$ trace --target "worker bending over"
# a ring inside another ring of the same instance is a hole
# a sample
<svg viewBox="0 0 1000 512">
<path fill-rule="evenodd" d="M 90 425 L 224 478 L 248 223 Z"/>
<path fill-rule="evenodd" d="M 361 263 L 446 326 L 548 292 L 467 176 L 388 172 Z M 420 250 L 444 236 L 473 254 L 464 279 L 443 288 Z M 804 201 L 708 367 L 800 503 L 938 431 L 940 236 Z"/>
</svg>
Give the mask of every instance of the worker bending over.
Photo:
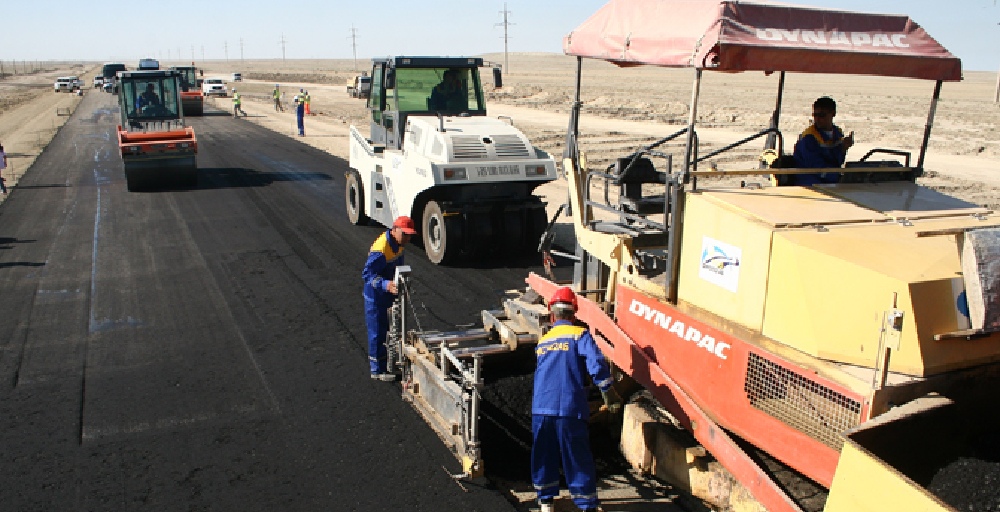
<svg viewBox="0 0 1000 512">
<path fill-rule="evenodd" d="M 609 365 L 587 329 L 574 324 L 577 302 L 576 294 L 568 286 L 556 290 L 548 304 L 553 326 L 539 341 L 536 348 L 537 365 L 535 370 L 532 409 L 532 424 L 533 444 L 531 454 L 532 481 L 543 512 L 552 512 L 554 499 L 558 497 L 561 465 L 573 502 L 583 511 L 597 511 L 599 505 L 596 484 L 596 469 L 590 447 L 588 426 L 589 410 L 586 379 L 588 374 L 601 391 L 609 411 L 616 414 L 621 408 L 621 399 L 613 388 Z"/>
<path fill-rule="evenodd" d="M 395 375 L 387 372 L 387 358 L 385 342 L 388 330 L 388 318 L 387 311 L 392 305 L 398 292 L 397 285 L 394 280 L 396 268 L 404 264 L 403 252 L 404 246 L 416 232 L 413 220 L 406 216 L 401 216 L 396 219 L 391 228 L 380 235 L 372 245 L 362 273 L 364 284 L 363 292 L 365 308 L 365 316 L 368 335 L 369 358 L 371 378 L 384 381 L 395 381 Z"/>
</svg>

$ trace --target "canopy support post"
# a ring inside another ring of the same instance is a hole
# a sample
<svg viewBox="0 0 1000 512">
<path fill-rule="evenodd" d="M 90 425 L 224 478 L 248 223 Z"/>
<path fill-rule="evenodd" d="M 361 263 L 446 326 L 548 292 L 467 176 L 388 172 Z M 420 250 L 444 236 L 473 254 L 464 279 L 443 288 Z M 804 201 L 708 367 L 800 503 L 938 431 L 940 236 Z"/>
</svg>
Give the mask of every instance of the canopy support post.
<svg viewBox="0 0 1000 512">
<path fill-rule="evenodd" d="M 917 172 L 914 177 L 919 176 L 923 174 L 924 162 L 934 118 L 940 97 L 940 93 L 943 81 L 938 79 L 936 82 L 924 132 L 923 138 L 920 149 L 920 153 L 917 164 Z"/>
<path fill-rule="evenodd" d="M 691 99 L 687 132 L 687 137 L 685 151 L 684 166 L 682 170 L 682 176 L 681 183 L 687 184 L 690 178 L 689 171 L 696 170 L 696 163 L 693 163 L 693 156 L 694 146 L 696 139 L 694 126 L 697 118 L 697 108 L 700 92 L 700 86 L 703 72 L 701 68 L 695 68 L 695 77 Z M 694 165 L 694 170 L 690 167 Z"/>
<path fill-rule="evenodd" d="M 777 130 L 779 125 L 782 102 L 783 102 L 783 92 L 786 72 L 782 70 L 779 74 L 778 88 L 775 108 L 772 114 L 769 129 Z M 764 149 L 775 149 L 777 137 L 775 133 L 772 133 L 767 136 Z M 765 164 L 761 162 L 761 168 L 764 168 Z"/>
</svg>

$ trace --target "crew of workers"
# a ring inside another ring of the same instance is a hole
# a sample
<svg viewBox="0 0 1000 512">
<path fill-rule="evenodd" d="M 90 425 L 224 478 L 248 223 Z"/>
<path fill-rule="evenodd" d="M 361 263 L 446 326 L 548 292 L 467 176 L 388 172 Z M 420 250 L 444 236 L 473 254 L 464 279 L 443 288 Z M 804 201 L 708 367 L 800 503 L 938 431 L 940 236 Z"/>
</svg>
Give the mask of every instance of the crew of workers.
<svg viewBox="0 0 1000 512">
<path fill-rule="evenodd" d="M 576 324 L 577 297 L 571 288 L 563 287 L 555 292 L 549 302 L 552 328 L 537 342 L 532 407 L 532 425 L 531 476 L 542 512 L 551 512 L 560 490 L 560 469 L 565 477 L 572 500 L 584 512 L 598 511 L 596 468 L 590 448 L 588 422 L 590 409 L 587 397 L 588 378 L 600 389 L 607 409 L 614 414 L 620 410 L 622 401 L 613 388 L 609 365 L 587 328 Z M 369 370 L 371 379 L 389 382 L 396 381 L 396 375 L 388 370 L 386 339 L 389 330 L 388 312 L 400 291 L 396 278 L 396 269 L 404 264 L 404 247 L 416 233 L 414 222 L 410 217 L 401 216 L 373 242 L 362 272 L 365 318 L 368 336 Z"/>
<path fill-rule="evenodd" d="M 535 351 L 536 357 L 532 401 L 532 420 L 531 477 L 541 512 L 554 512 L 554 499 L 560 494 L 560 476 L 565 479 L 572 500 L 578 508 L 586 512 L 599 511 L 595 462 L 590 448 L 588 388 L 590 381 L 600 390 L 607 410 L 613 414 L 620 412 L 622 400 L 613 387 L 609 364 L 587 328 L 576 322 L 577 294 L 567 286 L 556 290 L 548 301 L 551 327 L 538 341 Z M 404 264 L 404 247 L 416 233 L 413 219 L 401 216 L 372 243 L 362 274 L 366 324 L 368 335 L 369 369 L 372 380 L 395 381 L 397 376 L 387 370 L 388 311 L 400 291 L 395 280 L 396 268 Z M 846 136 L 833 122 L 836 112 L 836 102 L 828 97 L 821 97 L 813 103 L 813 124 L 804 131 L 795 145 L 793 156 L 796 166 L 806 168 L 837 168 L 844 164 L 847 150 L 854 144 L 853 133 Z M 454 95 L 457 78 L 448 71 L 441 84 L 434 88 L 429 104 L 446 108 L 448 95 Z M 832 182 L 840 177 L 820 173 L 796 175 L 798 185 Z M 300 109 L 307 104 L 303 98 L 296 97 Z"/>
</svg>

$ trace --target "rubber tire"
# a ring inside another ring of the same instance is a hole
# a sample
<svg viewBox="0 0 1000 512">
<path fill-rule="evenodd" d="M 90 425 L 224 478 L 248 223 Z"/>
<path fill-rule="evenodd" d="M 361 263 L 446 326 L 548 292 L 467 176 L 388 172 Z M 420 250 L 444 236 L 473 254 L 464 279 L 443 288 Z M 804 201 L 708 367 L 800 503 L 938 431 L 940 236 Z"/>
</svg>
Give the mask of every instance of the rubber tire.
<svg viewBox="0 0 1000 512">
<path fill-rule="evenodd" d="M 354 225 L 361 226 L 367 224 L 369 219 L 365 213 L 365 209 L 363 185 L 361 181 L 360 176 L 356 171 L 352 171 L 346 176 L 345 191 L 345 205 L 349 221 Z"/>
<path fill-rule="evenodd" d="M 424 208 L 422 216 L 421 231 L 423 245 L 429 260 L 435 264 L 449 263 L 454 260 L 461 248 L 461 238 L 456 221 L 450 221 L 445 217 L 439 204 L 435 201 L 429 201 Z"/>
</svg>

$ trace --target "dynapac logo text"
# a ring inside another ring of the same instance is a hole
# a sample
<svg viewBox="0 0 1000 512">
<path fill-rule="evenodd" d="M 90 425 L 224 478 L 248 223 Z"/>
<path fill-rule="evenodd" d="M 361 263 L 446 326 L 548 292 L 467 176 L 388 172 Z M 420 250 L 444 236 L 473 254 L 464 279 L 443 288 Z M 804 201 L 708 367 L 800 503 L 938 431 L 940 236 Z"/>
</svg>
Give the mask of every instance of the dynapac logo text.
<svg viewBox="0 0 1000 512">
<path fill-rule="evenodd" d="M 634 298 L 629 308 L 629 312 L 659 326 L 666 331 L 673 334 L 682 340 L 696 343 L 698 347 L 703 348 L 721 359 L 727 359 L 727 351 L 731 345 L 709 335 L 702 333 L 697 328 L 685 325 L 682 321 L 676 320 L 662 312 L 654 309 Z"/>
<path fill-rule="evenodd" d="M 865 32 L 815 31 L 797 29 L 792 30 L 766 28 L 757 30 L 757 38 L 766 41 L 785 41 L 793 43 L 798 43 L 828 45 L 842 45 L 852 47 L 868 47 L 907 48 L 911 46 L 906 42 L 906 34 L 869 33 Z"/>
</svg>

